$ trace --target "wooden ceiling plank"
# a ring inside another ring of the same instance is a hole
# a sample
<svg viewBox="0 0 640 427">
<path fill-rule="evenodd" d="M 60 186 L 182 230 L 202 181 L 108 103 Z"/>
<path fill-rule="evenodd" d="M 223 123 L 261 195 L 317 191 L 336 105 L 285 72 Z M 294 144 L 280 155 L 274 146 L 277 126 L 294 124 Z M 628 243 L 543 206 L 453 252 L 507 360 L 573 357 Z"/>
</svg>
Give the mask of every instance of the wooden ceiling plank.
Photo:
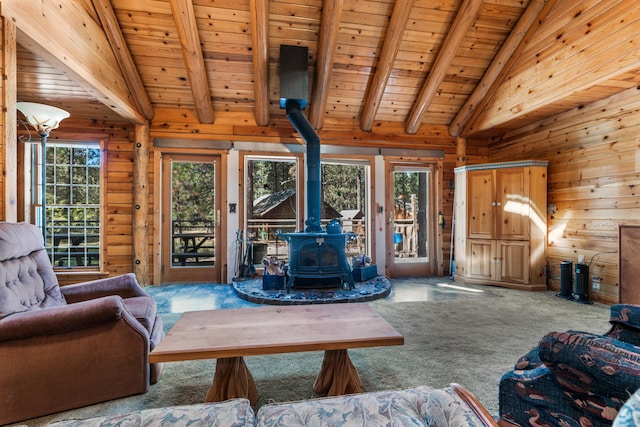
<svg viewBox="0 0 640 427">
<path fill-rule="evenodd" d="M 268 0 L 250 0 L 251 20 L 253 67 L 255 114 L 255 120 L 259 126 L 268 126 L 270 119 L 268 89 L 268 79 L 269 61 L 268 48 L 269 40 L 268 36 L 269 4 Z"/>
<path fill-rule="evenodd" d="M 449 131 L 452 136 L 461 136 L 472 124 L 482 110 L 489 102 L 515 62 L 518 56 L 526 46 L 527 42 L 535 31 L 554 4 L 556 0 L 532 0 L 497 54 L 481 80 L 453 120 L 450 126 Z"/>
<path fill-rule="evenodd" d="M 609 16 L 611 9 L 618 6 L 613 1 L 605 2 L 598 0 L 583 0 L 578 3 L 576 2 L 559 3 L 555 5 L 552 15 L 547 17 L 543 26 L 538 29 L 536 33 L 535 39 L 531 41 L 523 51 L 518 60 L 518 65 L 512 68 L 511 73 L 516 73 L 520 63 L 536 62 L 536 58 L 544 59 L 546 53 L 552 51 L 551 47 L 558 41 L 558 36 L 567 41 L 567 36 L 573 35 L 577 40 L 584 36 L 584 21 L 589 22 L 589 28 L 599 28 L 599 25 L 594 25 L 592 21 L 596 22 L 604 17 L 605 21 L 609 21 Z M 582 19 L 575 19 L 577 15 Z"/>
<path fill-rule="evenodd" d="M 496 125 L 501 125 L 526 116 L 530 118 L 549 115 L 551 111 L 560 112 L 574 106 L 581 105 L 590 97 L 597 97 L 591 90 L 596 85 L 607 82 L 617 77 L 620 72 L 626 71 L 637 70 L 638 65 L 637 54 L 632 51 L 620 56 L 613 57 L 599 64 L 592 64 L 582 67 L 574 67 L 563 73 L 554 74 L 554 84 L 540 85 L 539 90 L 534 90 L 535 98 L 530 102 L 522 102 L 515 107 L 510 107 L 506 114 L 487 114 L 497 109 L 493 106 L 482 114 L 475 122 L 475 129 L 489 129 Z M 636 86 L 630 82 L 628 87 Z M 588 76 L 593 80 L 589 80 L 584 77 Z M 610 52 L 617 53 L 613 48 Z M 608 52 L 602 52 L 605 57 Z"/>
<path fill-rule="evenodd" d="M 449 31 L 430 71 L 429 76 L 425 83 L 407 120 L 405 131 L 409 134 L 414 134 L 420 126 L 424 115 L 445 77 L 447 70 L 455 57 L 459 46 L 466 35 L 469 28 L 477 18 L 478 12 L 483 3 L 482 0 L 466 0 L 462 5 Z"/>
<path fill-rule="evenodd" d="M 506 101 L 492 106 L 482 113 L 484 117 L 491 113 L 494 122 L 503 122 L 509 114 L 495 114 L 501 109 L 507 112 L 519 110 L 533 112 L 542 105 L 549 105 L 560 100 L 566 99 L 597 84 L 614 79 L 620 74 L 637 69 L 637 53 L 635 48 L 640 40 L 638 33 L 640 29 L 640 11 L 634 9 L 632 13 L 628 13 L 608 22 L 587 21 L 593 28 L 588 35 L 580 35 L 576 38 L 562 37 L 563 44 L 570 45 L 575 52 L 569 55 L 564 51 L 553 50 L 553 56 L 546 52 L 545 59 L 540 58 L 529 65 L 546 70 L 543 77 L 519 66 L 522 61 L 518 61 L 518 74 L 515 66 L 510 73 L 510 84 L 514 86 L 527 84 L 527 94 L 509 94 Z M 503 88 L 496 93 L 496 99 L 504 98 L 505 89 Z M 535 92 L 537 102 L 530 97 Z M 487 122 L 480 117 L 478 121 Z"/>
<path fill-rule="evenodd" d="M 124 79 L 111 50 L 109 43 L 103 31 L 93 18 L 73 0 L 60 0 L 55 2 L 38 2 L 15 0 L 3 0 L 1 13 L 4 17 L 14 21 L 18 30 L 18 42 L 70 77 L 103 104 L 125 119 L 138 124 L 146 121 L 134 104 Z M 91 62 L 85 57 L 93 53 Z"/>
<path fill-rule="evenodd" d="M 180 41 L 188 79 L 191 85 L 191 91 L 198 117 L 201 123 L 208 124 L 213 123 L 214 119 L 214 113 L 206 68 L 201 46 L 192 0 L 169 0 L 174 20 Z"/>
<path fill-rule="evenodd" d="M 315 129 L 319 129 L 323 127 L 324 117 L 324 112 L 326 107 L 329 89 L 329 85 L 333 74 L 333 67 L 337 46 L 337 41 L 342 13 L 343 4 L 343 0 L 333 0 L 325 3 L 323 8 L 321 22 L 317 54 L 315 79 L 313 91 L 312 102 L 310 110 L 310 123 Z"/>
<path fill-rule="evenodd" d="M 92 0 L 94 7 L 99 18 L 116 59 L 119 65 L 124 78 L 142 115 L 148 120 L 152 120 L 154 112 L 151 102 L 132 57 L 121 30 L 116 16 L 109 0 Z"/>
<path fill-rule="evenodd" d="M 379 60 L 375 71 L 366 97 L 363 103 L 363 110 L 361 116 L 361 129 L 366 132 L 371 131 L 376 114 L 385 91 L 388 80 L 391 74 L 407 23 L 414 0 L 397 0 L 395 4 Z"/>
</svg>

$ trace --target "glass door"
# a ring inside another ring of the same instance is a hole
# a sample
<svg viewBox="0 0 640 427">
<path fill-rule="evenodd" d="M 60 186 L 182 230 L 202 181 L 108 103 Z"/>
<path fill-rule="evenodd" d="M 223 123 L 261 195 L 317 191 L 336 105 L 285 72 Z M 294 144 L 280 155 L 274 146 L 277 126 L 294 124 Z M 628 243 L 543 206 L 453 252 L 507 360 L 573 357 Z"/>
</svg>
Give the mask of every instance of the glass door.
<svg viewBox="0 0 640 427">
<path fill-rule="evenodd" d="M 215 156 L 172 154 L 165 154 L 162 161 L 163 207 L 162 224 L 162 260 L 161 277 L 162 283 L 209 282 L 220 282 L 219 242 L 220 208 L 217 190 L 219 157 Z"/>
<path fill-rule="evenodd" d="M 261 269 L 265 258 L 275 258 L 281 261 L 288 261 L 288 246 L 287 242 L 278 238 L 278 233 L 288 233 L 298 230 L 300 222 L 299 212 L 301 188 L 298 176 L 298 159 L 294 157 L 256 156 L 247 156 L 245 160 L 245 213 L 244 230 L 239 230 L 238 239 L 238 245 L 241 249 L 234 273 L 241 278 L 252 271 L 242 268 L 253 265 L 256 270 Z"/>
<path fill-rule="evenodd" d="M 371 250 L 368 221 L 369 215 L 368 203 L 369 169 L 368 163 L 336 159 L 323 159 L 321 175 L 322 188 L 321 188 L 323 204 L 321 209 L 323 214 L 322 223 L 325 227 L 328 222 L 335 218 L 340 218 L 344 232 L 356 233 L 357 237 L 347 240 L 346 251 L 349 261 L 353 256 L 364 255 L 371 255 Z"/>
<path fill-rule="evenodd" d="M 393 188 L 393 192 L 388 192 L 387 203 L 388 220 L 387 225 L 387 264 L 390 276 L 395 277 L 421 275 L 433 275 L 435 270 L 435 231 L 437 220 L 437 212 L 435 206 L 433 168 L 427 165 L 391 165 L 388 178 L 390 184 L 386 188 Z"/>
</svg>

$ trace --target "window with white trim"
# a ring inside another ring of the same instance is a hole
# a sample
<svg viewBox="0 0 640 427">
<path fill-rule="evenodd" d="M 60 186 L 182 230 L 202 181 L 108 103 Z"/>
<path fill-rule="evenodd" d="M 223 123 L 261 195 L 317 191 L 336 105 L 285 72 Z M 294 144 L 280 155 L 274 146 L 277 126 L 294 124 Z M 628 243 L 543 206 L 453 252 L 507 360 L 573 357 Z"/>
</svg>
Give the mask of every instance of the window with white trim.
<svg viewBox="0 0 640 427">
<path fill-rule="evenodd" d="M 97 268 L 100 264 L 100 225 L 101 193 L 100 189 L 101 179 L 101 151 L 98 143 L 66 143 L 56 142 L 47 144 L 46 151 L 46 243 L 46 247 L 55 268 Z M 35 176 L 34 182 L 39 181 Z M 37 189 L 42 187 L 38 184 Z"/>
</svg>

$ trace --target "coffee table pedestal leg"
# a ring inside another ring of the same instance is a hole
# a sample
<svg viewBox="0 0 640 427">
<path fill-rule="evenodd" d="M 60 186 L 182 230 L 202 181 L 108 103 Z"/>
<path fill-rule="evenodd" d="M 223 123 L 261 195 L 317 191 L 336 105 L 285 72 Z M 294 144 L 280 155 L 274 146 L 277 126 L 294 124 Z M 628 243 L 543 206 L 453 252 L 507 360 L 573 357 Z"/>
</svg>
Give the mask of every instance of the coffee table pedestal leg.
<svg viewBox="0 0 640 427">
<path fill-rule="evenodd" d="M 313 389 L 315 392 L 323 396 L 334 396 L 353 393 L 361 393 L 361 382 L 355 367 L 349 357 L 347 350 L 343 350 L 326 350 L 321 370 L 314 384 Z"/>
<path fill-rule="evenodd" d="M 259 398 L 254 380 L 242 357 L 232 357 L 230 358 L 221 358 L 217 359 L 215 372 L 212 384 L 209 389 L 205 401 L 208 402 L 217 402 L 227 400 L 233 398 L 248 398 L 253 406 L 256 404 Z"/>
</svg>

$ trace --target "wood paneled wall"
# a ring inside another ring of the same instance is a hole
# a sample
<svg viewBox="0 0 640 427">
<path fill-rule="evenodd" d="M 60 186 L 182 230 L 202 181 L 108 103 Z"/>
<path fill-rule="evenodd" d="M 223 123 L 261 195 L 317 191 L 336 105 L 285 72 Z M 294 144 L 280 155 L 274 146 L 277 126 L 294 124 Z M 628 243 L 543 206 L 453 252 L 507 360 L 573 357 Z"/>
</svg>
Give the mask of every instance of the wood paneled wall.
<svg viewBox="0 0 640 427">
<path fill-rule="evenodd" d="M 104 274 L 115 275 L 133 271 L 133 153 L 135 142 L 135 129 L 133 125 L 121 123 L 111 123 L 76 120 L 71 118 L 60 124 L 59 128 L 52 132 L 50 140 L 70 140 L 103 141 L 103 169 L 105 176 L 103 215 L 103 246 L 102 259 Z M 75 274 L 60 274 L 59 279 L 62 284 L 78 282 L 90 279 L 92 275 L 73 273 Z M 153 224 L 152 208 L 149 208 L 149 224 Z M 152 236 L 150 231 L 149 240 L 149 252 L 151 253 Z M 153 180 L 149 178 L 149 185 L 153 186 Z M 154 158 L 150 156 L 150 163 Z"/>
<path fill-rule="evenodd" d="M 590 290 L 590 300 L 608 303 L 618 303 L 618 228 L 620 224 L 640 224 L 640 200 L 637 187 L 640 183 L 640 86 L 599 101 L 577 108 L 523 128 L 491 143 L 489 153 L 490 162 L 532 158 L 549 161 L 548 178 L 548 270 L 552 289 L 560 289 L 560 264 L 561 260 L 571 260 L 575 264 L 582 255 L 591 275 L 600 276 L 602 284 L 599 291 Z"/>
<path fill-rule="evenodd" d="M 80 139 L 103 140 L 106 177 L 105 200 L 105 236 L 104 269 L 106 274 L 113 275 L 133 271 L 133 156 L 135 132 L 134 126 L 121 123 L 88 122 L 70 119 L 62 124 L 52 135 L 52 139 Z M 374 146 L 378 148 L 407 148 L 407 157 L 411 156 L 411 148 L 444 150 L 445 154 L 443 165 L 442 200 L 446 225 L 442 231 L 442 258 L 444 275 L 449 274 L 449 258 L 452 218 L 454 169 L 456 165 L 456 149 L 455 138 L 447 136 L 444 129 L 436 128 L 425 130 L 419 135 L 402 135 L 400 125 L 381 128 L 387 130 L 370 133 L 358 131 L 358 123 L 344 123 L 340 129 L 321 133 L 322 143 L 358 146 Z M 263 142 L 290 142 L 295 141 L 290 123 L 284 119 L 282 126 L 258 127 L 245 120 L 220 119 L 221 124 L 211 125 L 198 125 L 197 129 L 168 120 L 171 114 L 161 112 L 158 120 L 151 123 L 151 138 L 168 137 L 195 140 L 188 145 L 197 144 L 197 140 L 235 140 Z M 152 173 L 154 168 L 151 162 L 149 184 L 149 269 L 153 271 L 153 213 L 158 201 L 154 197 Z M 486 143 L 479 141 L 471 141 L 466 144 L 468 163 L 479 163 L 487 161 L 488 153 Z M 61 283 L 70 283 L 85 280 L 87 276 L 66 275 L 61 277 Z M 149 160 L 153 162 L 153 148 Z"/>
</svg>

